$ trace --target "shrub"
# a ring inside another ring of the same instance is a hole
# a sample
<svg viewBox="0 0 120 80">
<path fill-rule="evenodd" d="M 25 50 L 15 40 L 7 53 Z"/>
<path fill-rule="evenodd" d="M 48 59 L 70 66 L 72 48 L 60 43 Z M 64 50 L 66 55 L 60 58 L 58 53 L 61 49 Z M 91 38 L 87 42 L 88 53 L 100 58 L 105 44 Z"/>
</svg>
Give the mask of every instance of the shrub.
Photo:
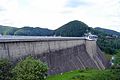
<svg viewBox="0 0 120 80">
<path fill-rule="evenodd" d="M 118 66 L 119 68 L 120 64 L 120 50 L 118 50 L 116 51 L 115 60 L 115 66 Z"/>
<path fill-rule="evenodd" d="M 11 76 L 10 69 L 11 71 L 11 63 L 6 59 L 0 59 L 0 80 L 10 80 Z"/>
<path fill-rule="evenodd" d="M 14 76 L 12 79 L 13 80 L 45 80 L 46 73 L 48 68 L 46 67 L 48 66 L 39 60 L 36 60 L 31 57 L 27 57 L 26 59 L 18 63 L 12 71 L 12 72 Z"/>
</svg>

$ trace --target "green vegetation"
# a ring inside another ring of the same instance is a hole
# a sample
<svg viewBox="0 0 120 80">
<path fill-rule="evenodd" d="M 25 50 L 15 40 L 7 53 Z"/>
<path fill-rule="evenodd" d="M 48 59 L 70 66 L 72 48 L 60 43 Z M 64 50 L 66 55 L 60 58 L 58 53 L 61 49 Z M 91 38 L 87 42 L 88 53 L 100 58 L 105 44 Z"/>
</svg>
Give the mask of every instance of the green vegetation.
<svg viewBox="0 0 120 80">
<path fill-rule="evenodd" d="M 120 50 L 117 50 L 116 53 L 115 58 L 115 62 L 114 60 L 115 66 L 116 66 L 120 67 Z"/>
<path fill-rule="evenodd" d="M 112 55 L 110 54 L 104 54 L 106 59 L 106 60 L 110 61 L 112 57 Z"/>
<path fill-rule="evenodd" d="M 98 27 L 97 27 L 94 29 L 102 32 L 103 32 L 108 35 L 113 35 L 116 36 L 114 35 L 120 36 L 120 33 L 116 31 L 107 29 L 102 28 Z"/>
<path fill-rule="evenodd" d="M 89 71 L 85 71 L 76 76 L 72 77 L 71 80 L 114 80 L 113 74 L 108 70 L 103 70 L 105 71 L 101 70 L 87 70 Z"/>
<path fill-rule="evenodd" d="M 19 35 L 24 36 L 49 36 L 53 35 L 54 31 L 52 30 L 47 29 L 43 28 L 35 27 L 37 28 L 29 27 L 17 28 L 13 27 L 5 26 L 0 25 L 0 34 L 5 35 L 17 35 L 21 36 Z"/>
<path fill-rule="evenodd" d="M 46 80 L 47 72 L 48 68 L 46 64 L 45 64 L 39 60 L 36 60 L 31 57 L 27 57 L 26 59 L 21 61 L 18 63 L 16 64 L 18 65 L 13 65 L 16 67 L 13 67 L 11 63 L 9 61 L 5 59 L 1 59 L 0 62 L 0 80 Z"/>
<path fill-rule="evenodd" d="M 87 27 L 89 26 L 84 23 L 80 21 L 75 20 L 73 21 L 72 21 L 66 24 L 55 30 L 55 35 L 58 36 L 72 37 L 77 37 L 86 36 L 83 34 L 90 32 L 93 34 L 95 34 L 99 36 L 100 37 L 108 35 L 103 32 L 98 30 L 93 29 L 95 28 Z"/>
<path fill-rule="evenodd" d="M 91 33 L 96 34 L 100 36 L 103 35 L 105 35 L 103 32 L 96 30 L 90 27 L 84 23 L 80 21 L 75 20 L 73 21 L 72 21 L 55 30 L 50 30 L 45 28 L 41 28 L 37 27 L 35 28 L 27 26 L 26 27 L 18 28 L 13 27 L 5 26 L 0 25 L 0 34 L 5 35 L 15 35 L 30 36 L 52 36 L 54 35 L 59 36 L 74 37 L 79 37 L 84 36 L 84 34 L 88 32 L 93 32 Z"/>
<path fill-rule="evenodd" d="M 49 80 L 120 80 L 118 79 L 117 79 L 117 75 L 113 73 L 114 72 L 109 69 L 110 70 L 99 70 L 93 69 L 89 69 L 87 70 L 78 70 L 70 72 L 67 72 L 61 75 L 62 74 L 50 76 L 46 79 Z"/>
<path fill-rule="evenodd" d="M 79 70 L 75 70 L 75 71 L 68 72 L 61 74 L 63 75 L 59 74 L 50 76 L 48 76 L 47 80 L 68 80 L 74 76 L 77 76 L 75 75 L 79 74 Z"/>
<path fill-rule="evenodd" d="M 18 28 L 5 26 L 0 25 L 0 34 L 5 35 L 14 35 L 14 33 L 17 29 Z"/>
<path fill-rule="evenodd" d="M 97 43 L 101 50 L 109 54 L 113 54 L 111 55 L 115 54 L 116 50 L 120 49 L 120 39 L 118 38 L 111 39 L 103 38 L 99 38 L 97 42 Z"/>
<path fill-rule="evenodd" d="M 61 76 L 61 74 L 53 75 L 48 77 L 47 80 L 120 80 L 120 75 L 119 77 L 120 73 L 120 68 L 116 67 L 118 68 L 114 67 L 113 68 L 104 70 L 89 69 L 87 70 L 77 70 L 70 72 L 63 73 Z"/>
<path fill-rule="evenodd" d="M 13 75 L 13 80 L 45 80 L 45 75 L 46 77 L 45 73 L 46 74 L 48 67 L 47 69 L 47 65 L 43 64 L 40 60 L 36 60 L 31 57 L 27 57 L 26 59 L 18 63 L 12 71 L 12 72 L 14 76 Z"/>
<path fill-rule="evenodd" d="M 117 50 L 116 52 L 115 59 L 113 61 L 114 65 L 111 67 L 111 71 L 115 74 L 115 78 L 117 78 L 113 80 L 120 80 L 120 50 Z"/>
<path fill-rule="evenodd" d="M 65 36 L 69 37 L 67 36 L 72 37 L 79 37 L 85 35 L 83 34 L 87 32 L 88 29 L 88 31 L 92 28 L 89 27 L 84 23 L 80 21 L 74 20 L 76 21 L 72 21 L 55 30 L 55 35 L 58 36 Z"/>
<path fill-rule="evenodd" d="M 11 71 L 12 67 L 10 62 L 6 59 L 0 59 L 0 80 L 10 80 L 11 78 Z"/>
<path fill-rule="evenodd" d="M 49 36 L 53 35 L 53 31 L 48 29 L 41 28 L 35 27 L 37 28 L 28 27 L 25 27 L 21 28 L 14 33 L 14 35 L 18 35 L 29 36 Z"/>
</svg>

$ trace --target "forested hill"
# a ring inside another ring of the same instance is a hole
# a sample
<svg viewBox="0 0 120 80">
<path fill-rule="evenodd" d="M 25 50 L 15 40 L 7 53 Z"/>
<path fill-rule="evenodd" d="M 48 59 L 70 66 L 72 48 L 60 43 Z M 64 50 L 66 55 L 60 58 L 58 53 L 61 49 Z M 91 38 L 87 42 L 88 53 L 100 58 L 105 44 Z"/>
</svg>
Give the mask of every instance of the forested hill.
<svg viewBox="0 0 120 80">
<path fill-rule="evenodd" d="M 98 27 L 96 27 L 95 30 L 101 31 L 107 34 L 112 35 L 116 35 L 120 36 L 120 32 L 114 31 L 115 30 L 106 29 Z"/>
<path fill-rule="evenodd" d="M 14 35 L 14 32 L 18 30 L 19 29 L 14 27 L 4 26 L 0 25 L 0 34 L 5 35 Z"/>
<path fill-rule="evenodd" d="M 58 36 L 65 36 L 74 37 L 72 36 L 77 37 L 85 35 L 84 34 L 84 33 L 88 32 L 86 31 L 91 29 L 92 28 L 88 27 L 89 26 L 84 23 L 80 21 L 74 20 L 76 21 L 72 21 L 66 24 L 55 30 L 55 35 Z"/>
<path fill-rule="evenodd" d="M 28 36 L 52 36 L 54 33 L 54 31 L 49 29 L 36 27 L 37 28 L 29 27 L 16 28 L 14 27 L 4 26 L 0 25 L 0 34 L 5 35 L 15 35 Z"/>
<path fill-rule="evenodd" d="M 66 24 L 55 30 L 55 35 L 57 36 L 61 36 L 74 37 L 79 37 L 84 36 L 85 33 L 92 32 L 90 33 L 95 34 L 99 36 L 104 36 L 108 35 L 106 34 L 102 31 L 95 30 L 95 29 L 90 27 L 86 24 L 83 22 L 77 20 L 73 20 L 75 21 L 72 21 Z"/>
<path fill-rule="evenodd" d="M 22 27 L 24 28 L 19 28 L 14 34 L 14 35 L 18 35 L 31 36 L 52 36 L 54 31 L 52 30 L 47 29 L 43 28 L 35 27 L 37 28 L 29 27 Z"/>
</svg>

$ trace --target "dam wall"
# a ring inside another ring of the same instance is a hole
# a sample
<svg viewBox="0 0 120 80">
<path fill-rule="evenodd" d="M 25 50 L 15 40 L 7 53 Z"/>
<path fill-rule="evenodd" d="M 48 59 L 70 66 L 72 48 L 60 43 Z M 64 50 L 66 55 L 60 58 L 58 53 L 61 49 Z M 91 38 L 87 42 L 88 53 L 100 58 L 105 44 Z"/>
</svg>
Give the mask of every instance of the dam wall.
<svg viewBox="0 0 120 80">
<path fill-rule="evenodd" d="M 106 67 L 107 62 L 105 58 L 103 53 L 102 52 L 96 44 L 96 41 L 91 41 L 83 39 L 75 38 L 57 38 L 51 39 L 51 38 L 49 39 L 25 39 L 7 40 L 1 40 L 0 43 L 0 58 L 7 58 L 12 61 L 19 60 L 26 56 L 31 55 L 36 58 L 39 59 L 48 64 L 49 69 L 48 73 L 51 74 L 55 74 L 69 71 L 79 69 L 92 68 L 101 69 L 105 69 Z"/>
<path fill-rule="evenodd" d="M 12 41 L 8 42 L 0 42 L 0 58 L 4 58 L 15 59 L 23 56 L 30 55 L 30 54 L 33 55 L 45 53 L 58 50 L 64 49 L 72 47 L 83 44 L 86 42 L 83 40 L 49 40 L 51 41 L 47 40 L 41 40 L 39 41 L 16 41 L 10 42 Z"/>
</svg>

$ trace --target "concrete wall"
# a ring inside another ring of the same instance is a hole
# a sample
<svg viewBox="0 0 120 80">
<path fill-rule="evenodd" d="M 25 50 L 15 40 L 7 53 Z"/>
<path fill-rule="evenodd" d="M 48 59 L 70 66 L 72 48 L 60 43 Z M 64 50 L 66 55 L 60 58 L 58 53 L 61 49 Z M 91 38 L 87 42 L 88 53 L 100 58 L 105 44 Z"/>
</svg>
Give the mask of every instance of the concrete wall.
<svg viewBox="0 0 120 80">
<path fill-rule="evenodd" d="M 68 40 L 69 39 L 65 40 L 43 40 L 25 41 L 16 41 L 0 42 L 0 58 L 7 58 L 11 60 L 16 60 L 29 55 L 33 55 L 34 57 L 38 58 L 47 63 L 50 68 L 49 72 L 47 73 L 51 74 L 54 74 L 68 71 L 78 69 L 83 69 L 87 67 L 102 69 L 104 69 L 106 67 L 106 63 L 107 63 L 103 54 L 97 46 L 96 43 L 96 41 L 90 41 L 82 39 L 73 39 Z"/>
<path fill-rule="evenodd" d="M 28 41 L 23 42 L 19 41 L 15 42 L 0 42 L 0 57 L 3 58 L 7 58 L 5 57 L 12 59 L 27 55 L 32 54 L 32 55 L 36 54 L 40 54 L 48 52 L 57 50 L 64 49 L 72 47 L 83 44 L 86 42 L 83 40 L 73 40 L 67 41 L 69 40 L 63 41 L 58 41 L 54 40 L 56 41 L 52 40 L 54 41 L 30 41 L 26 42 Z"/>
</svg>

